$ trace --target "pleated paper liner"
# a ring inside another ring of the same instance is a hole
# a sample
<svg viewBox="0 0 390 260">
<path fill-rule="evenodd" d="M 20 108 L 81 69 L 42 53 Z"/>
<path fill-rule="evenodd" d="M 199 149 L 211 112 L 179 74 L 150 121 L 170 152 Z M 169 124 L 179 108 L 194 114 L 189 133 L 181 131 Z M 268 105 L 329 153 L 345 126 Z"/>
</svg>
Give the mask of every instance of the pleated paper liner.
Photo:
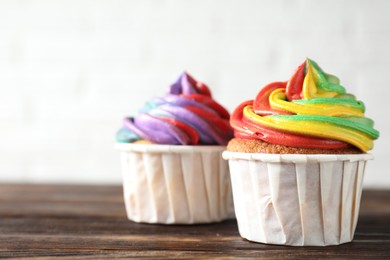
<svg viewBox="0 0 390 260">
<path fill-rule="evenodd" d="M 231 174 L 235 212 L 241 236 L 251 241 L 272 244 L 298 246 L 317 246 L 336 245 L 352 241 L 357 223 L 366 161 L 374 157 L 370 154 L 336 155 L 268 154 L 259 154 L 228 152 L 224 152 L 223 157 L 228 160 Z"/>
<path fill-rule="evenodd" d="M 222 152 L 226 150 L 224 146 L 187 146 L 136 144 L 117 144 L 117 149 L 121 150 L 124 199 L 128 218 L 134 222 L 169 224 L 193 224 L 217 222 L 230 218 L 234 215 L 230 177 L 227 161 L 222 159 Z"/>
</svg>

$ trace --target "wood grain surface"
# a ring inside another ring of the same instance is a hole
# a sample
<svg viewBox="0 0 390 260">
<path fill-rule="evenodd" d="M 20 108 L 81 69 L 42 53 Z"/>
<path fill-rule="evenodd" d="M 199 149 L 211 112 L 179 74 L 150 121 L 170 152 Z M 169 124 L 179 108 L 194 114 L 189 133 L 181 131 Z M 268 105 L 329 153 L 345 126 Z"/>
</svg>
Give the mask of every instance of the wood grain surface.
<svg viewBox="0 0 390 260">
<path fill-rule="evenodd" d="M 244 258 L 287 259 L 390 259 L 390 191 L 365 190 L 363 193 L 359 221 L 353 242 L 339 246 L 319 247 L 295 247 L 268 245 L 249 242 L 239 236 L 235 219 L 215 224 L 185 226 L 181 225 L 169 226 L 161 225 L 139 224 L 127 220 L 122 199 L 122 188 L 118 186 L 77 186 L 53 185 L 0 184 L 0 257 L 33 257 L 48 258 L 59 257 L 75 259 L 120 258 L 172 258 L 176 259 L 213 258 L 227 259 Z"/>
</svg>

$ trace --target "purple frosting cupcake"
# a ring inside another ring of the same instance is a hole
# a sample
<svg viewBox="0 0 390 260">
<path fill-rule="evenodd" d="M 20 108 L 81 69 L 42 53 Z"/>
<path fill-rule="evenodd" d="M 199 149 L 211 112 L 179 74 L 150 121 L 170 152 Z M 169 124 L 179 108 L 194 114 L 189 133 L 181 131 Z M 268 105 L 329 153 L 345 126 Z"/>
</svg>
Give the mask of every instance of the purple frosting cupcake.
<svg viewBox="0 0 390 260">
<path fill-rule="evenodd" d="M 137 222 L 167 224 L 193 224 L 217 222 L 232 217 L 234 213 L 229 171 L 227 161 L 222 159 L 222 152 L 226 149 L 226 145 L 233 135 L 233 131 L 229 124 L 229 113 L 220 104 L 213 100 L 210 90 L 206 85 L 197 81 L 184 72 L 175 83 L 170 86 L 169 93 L 152 99 L 132 117 L 124 118 L 122 128 L 116 133 L 117 148 L 121 151 L 124 199 L 127 215 L 130 220 Z"/>
</svg>

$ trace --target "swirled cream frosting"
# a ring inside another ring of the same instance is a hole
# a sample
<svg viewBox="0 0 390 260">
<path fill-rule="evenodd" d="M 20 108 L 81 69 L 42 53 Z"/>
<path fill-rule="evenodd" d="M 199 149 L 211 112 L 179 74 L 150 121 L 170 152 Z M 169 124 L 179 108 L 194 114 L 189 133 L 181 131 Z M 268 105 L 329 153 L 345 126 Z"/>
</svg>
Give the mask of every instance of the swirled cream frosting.
<svg viewBox="0 0 390 260">
<path fill-rule="evenodd" d="M 124 118 L 122 128 L 117 132 L 116 136 L 117 142 L 134 142 L 138 140 L 146 140 L 158 144 L 185 145 L 195 145 L 199 144 L 216 145 L 226 145 L 229 140 L 233 137 L 233 130 L 229 124 L 229 114 L 226 109 L 214 100 L 208 87 L 204 84 L 196 80 L 187 73 L 185 71 L 175 83 L 171 85 L 169 92 L 165 95 L 151 99 L 135 116 Z"/>
<path fill-rule="evenodd" d="M 269 143 L 304 148 L 334 149 L 354 146 L 365 152 L 373 148 L 373 141 L 379 137 L 379 132 L 373 128 L 374 124 L 373 120 L 364 116 L 365 108 L 364 103 L 356 99 L 354 95 L 347 93 L 337 77 L 325 72 L 312 60 L 306 59 L 296 70 L 288 81 L 270 83 L 260 90 L 255 99 L 244 102 L 237 107 L 232 114 L 230 122 L 234 130 L 235 137 L 249 139 L 259 139 Z"/>
</svg>

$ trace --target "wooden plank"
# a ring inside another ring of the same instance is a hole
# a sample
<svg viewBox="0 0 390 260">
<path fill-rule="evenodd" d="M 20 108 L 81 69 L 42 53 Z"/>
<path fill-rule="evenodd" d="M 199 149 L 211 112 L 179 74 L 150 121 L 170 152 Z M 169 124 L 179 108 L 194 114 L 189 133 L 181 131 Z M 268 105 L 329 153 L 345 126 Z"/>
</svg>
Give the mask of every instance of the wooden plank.
<svg viewBox="0 0 390 260">
<path fill-rule="evenodd" d="M 239 236 L 235 220 L 225 221 L 221 223 L 204 225 L 159 225 L 139 224 L 127 220 L 122 199 L 122 188 L 117 186 L 91 186 L 2 184 L 0 188 L 0 257 L 63 257 L 88 259 L 120 257 L 175 258 L 190 259 L 198 257 L 212 258 L 263 257 L 268 259 L 323 258 L 333 259 L 390 258 L 390 191 L 382 191 L 368 190 L 363 192 L 360 216 L 354 241 L 340 246 L 320 247 L 297 247 L 275 246 L 249 242 Z"/>
</svg>

